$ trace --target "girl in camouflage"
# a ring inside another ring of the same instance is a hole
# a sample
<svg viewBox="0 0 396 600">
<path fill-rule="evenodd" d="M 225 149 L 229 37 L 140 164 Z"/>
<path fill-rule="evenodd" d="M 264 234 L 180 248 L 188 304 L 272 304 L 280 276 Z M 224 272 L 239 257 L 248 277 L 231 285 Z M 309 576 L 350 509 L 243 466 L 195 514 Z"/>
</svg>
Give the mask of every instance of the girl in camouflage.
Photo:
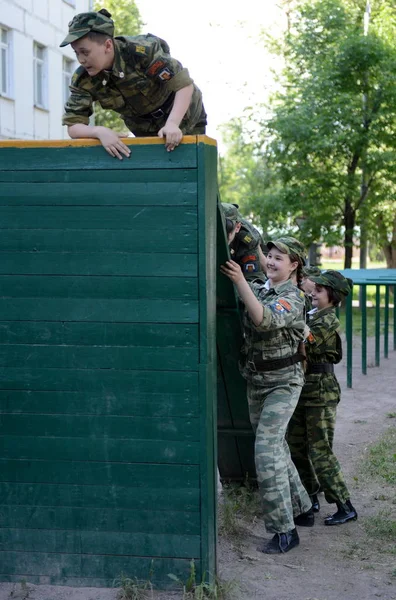
<svg viewBox="0 0 396 600">
<path fill-rule="evenodd" d="M 334 373 L 334 365 L 342 359 L 341 341 L 338 333 L 339 323 L 335 313 L 335 307 L 339 305 L 342 298 L 350 293 L 352 282 L 336 271 L 328 270 L 317 274 L 310 274 L 309 279 L 313 282 L 314 288 L 311 293 L 313 309 L 308 313 L 309 331 L 305 340 L 307 360 L 306 379 L 298 405 L 289 424 L 287 437 L 292 457 L 304 485 L 313 500 L 313 509 L 295 519 L 295 523 L 301 526 L 312 526 L 314 522 L 313 511 L 317 512 L 319 508 L 317 494 L 319 490 L 323 491 L 327 502 L 336 503 L 338 511 L 325 519 L 325 525 L 338 525 L 357 519 L 357 513 L 350 500 L 350 496 L 338 461 L 333 451 L 333 442 L 337 405 L 340 399 L 340 387 Z"/>
<path fill-rule="evenodd" d="M 293 238 L 287 237 L 268 243 L 267 272 L 268 280 L 265 284 L 247 283 L 238 264 L 229 260 L 221 269 L 234 283 L 245 306 L 244 320 L 245 343 L 242 350 L 245 360 L 240 366 L 242 375 L 247 381 L 247 391 L 250 419 L 256 435 L 255 448 L 255 460 L 260 494 L 262 498 L 266 530 L 274 534 L 272 539 L 263 543 L 258 549 L 267 554 L 287 552 L 300 543 L 293 519 L 311 508 L 311 501 L 301 482 L 291 458 L 285 438 L 287 426 L 297 404 L 303 382 L 302 355 L 298 353 L 298 346 L 303 337 L 304 325 L 304 295 L 291 280 L 297 270 L 298 280 L 303 262 L 301 244 Z"/>
</svg>

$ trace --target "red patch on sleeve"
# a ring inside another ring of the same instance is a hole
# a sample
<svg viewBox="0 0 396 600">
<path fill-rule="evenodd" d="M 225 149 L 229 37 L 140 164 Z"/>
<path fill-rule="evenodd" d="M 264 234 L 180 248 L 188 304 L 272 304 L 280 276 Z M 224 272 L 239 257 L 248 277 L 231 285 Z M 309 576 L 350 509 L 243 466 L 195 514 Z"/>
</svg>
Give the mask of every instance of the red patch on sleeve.
<svg viewBox="0 0 396 600">
<path fill-rule="evenodd" d="M 312 333 L 313 332 L 310 332 L 307 338 L 307 341 L 310 343 L 314 343 L 315 341 L 315 339 Z"/>
<path fill-rule="evenodd" d="M 243 257 L 241 260 L 242 263 L 246 263 L 252 261 L 257 261 L 257 256 L 255 255 L 250 255 Z"/>
<path fill-rule="evenodd" d="M 283 298 L 281 298 L 277 301 L 289 312 L 290 312 L 292 307 L 291 306 L 289 302 Z"/>
<path fill-rule="evenodd" d="M 162 68 L 163 70 L 166 65 L 167 64 L 163 61 L 159 60 L 157 61 L 151 65 L 147 72 L 148 75 L 155 76 Z"/>
</svg>

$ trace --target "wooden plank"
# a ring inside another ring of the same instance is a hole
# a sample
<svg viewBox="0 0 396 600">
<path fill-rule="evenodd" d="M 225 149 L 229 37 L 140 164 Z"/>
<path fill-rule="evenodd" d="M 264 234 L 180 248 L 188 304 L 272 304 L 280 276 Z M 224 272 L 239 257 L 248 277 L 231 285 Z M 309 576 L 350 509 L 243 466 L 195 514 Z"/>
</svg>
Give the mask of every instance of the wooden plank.
<svg viewBox="0 0 396 600">
<path fill-rule="evenodd" d="M 142 249 L 147 247 L 147 232 L 146 228 L 134 230 L 121 230 L 103 229 L 95 230 L 70 228 L 66 230 L 58 229 L 11 229 L 2 229 L 0 240 L 0 251 L 84 252 L 122 252 L 139 253 Z M 157 253 L 195 253 L 197 246 L 197 229 L 186 229 L 175 223 L 164 228 L 161 223 L 152 222 L 150 237 L 155 240 L 155 249 Z"/>
<path fill-rule="evenodd" d="M 2 252 L 0 263 L 0 274 L 11 275 L 66 275 L 107 276 L 142 276 L 154 275 L 158 277 L 197 277 L 197 263 L 195 254 L 167 254 L 149 253 L 145 254 L 139 253 L 135 254 L 127 253 L 76 253 L 24 252 Z"/>
<path fill-rule="evenodd" d="M 0 550 L 27 552 L 61 552 L 67 554 L 81 553 L 87 555 L 105 554 L 126 556 L 131 555 L 157 557 L 200 558 L 200 536 L 186 535 L 133 533 L 113 532 L 56 530 L 14 529 L 0 529 Z"/>
<path fill-rule="evenodd" d="M 199 405 L 197 401 L 196 392 L 177 391 L 151 393 L 145 390 L 143 386 L 138 389 L 113 390 L 97 391 L 88 390 L 84 392 L 46 391 L 0 390 L 0 413 L 18 414 L 23 413 L 37 414 L 108 415 L 143 417 L 174 417 L 181 416 L 185 418 L 196 417 L 199 412 Z"/>
<path fill-rule="evenodd" d="M 11 436 L 22 436 L 69 438 L 79 437 L 88 439 L 96 436 L 100 442 L 104 438 L 114 441 L 118 439 L 130 440 L 141 439 L 144 433 L 144 440 L 153 440 L 198 441 L 200 436 L 198 419 L 189 419 L 182 417 L 160 417 L 152 418 L 132 416 L 133 417 L 78 415 L 63 415 L 1 414 L 0 419 L 0 431 L 2 435 Z M 70 438 L 69 442 L 72 446 L 73 442 Z"/>
<path fill-rule="evenodd" d="M 80 586 L 113 587 L 115 578 L 123 574 L 145 581 L 150 577 L 152 582 L 160 584 L 161 588 L 176 586 L 167 575 L 171 573 L 183 581 L 187 580 L 190 574 L 190 565 L 191 559 L 158 558 L 154 560 L 150 557 L 110 556 L 105 555 L 99 556 L 91 555 L 36 552 L 37 553 L 5 551 L 0 553 L 0 561 L 4 575 L 0 576 L 1 581 L 19 581 L 24 578 L 33 583 L 42 584 L 50 584 Z M 194 561 L 198 582 L 201 578 L 201 567 L 199 559 Z"/>
<path fill-rule="evenodd" d="M 91 171 L 118 171 L 143 169 L 149 165 L 151 169 L 183 169 L 196 167 L 196 147 L 191 144 L 179 148 L 173 152 L 167 152 L 164 146 L 143 145 L 132 149 L 132 153 L 129 159 L 119 160 L 109 156 L 102 147 L 60 148 L 0 148 L 0 170 L 28 171 L 44 170 Z"/>
<path fill-rule="evenodd" d="M 33 369 L 11 368 L 0 368 L 0 389 L 30 390 L 47 391 L 87 391 L 91 393 L 99 392 L 116 396 L 121 392 L 151 394 L 162 394 L 165 381 L 168 394 L 182 394 L 194 396 L 197 402 L 198 394 L 198 380 L 196 372 L 176 371 L 126 371 L 106 369 L 98 370 L 77 370 L 37 368 Z"/>
<path fill-rule="evenodd" d="M 184 229 L 193 230 L 197 227 L 196 210 L 192 207 L 156 207 L 143 204 L 129 207 L 121 206 L 94 206 L 90 207 L 80 206 L 66 207 L 40 206 L 30 207 L 6 206 L 0 207 L 0 229 L 60 229 L 93 230 L 97 229 L 112 230 L 134 230 L 142 229 L 149 232 L 153 223 L 157 223 L 155 227 L 158 231 L 169 230 L 177 223 L 177 232 Z"/>
<path fill-rule="evenodd" d="M 36 482 L 34 485 L 30 483 L 0 482 L 0 507 L 17 506 L 32 507 L 38 510 L 39 507 L 51 507 L 53 518 L 58 514 L 55 508 L 66 507 L 85 509 L 89 512 L 93 509 L 107 510 L 112 514 L 116 515 L 116 511 L 121 509 L 134 510 L 151 510 L 153 506 L 158 511 L 199 512 L 199 494 L 198 481 L 196 487 L 184 487 L 182 483 L 177 487 L 169 487 L 165 488 L 160 486 L 144 487 L 137 485 L 133 486 L 134 481 L 128 481 L 128 486 L 107 485 L 85 485 L 42 483 Z"/>
<path fill-rule="evenodd" d="M 0 170 L 0 182 L 7 183 L 26 183 L 30 184 L 37 183 L 65 183 L 69 184 L 78 183 L 86 183 L 105 184 L 109 183 L 120 184 L 124 183 L 137 184 L 180 183 L 188 184 L 197 182 L 197 174 L 195 170 L 191 169 L 179 169 L 161 170 L 148 168 L 128 170 L 71 170 L 73 171 L 55 169 L 51 170 L 37 170 L 33 171 L 29 170 Z M 98 187 L 95 192 L 97 196 Z"/>
<path fill-rule="evenodd" d="M 108 323 L 72 322 L 68 323 L 43 321 L 38 322 L 20 321 L 0 321 L 0 344 L 33 344 L 58 345 L 62 344 L 84 346 L 112 346 L 125 347 L 136 346 L 147 347 L 196 348 L 198 344 L 198 326 L 194 324 L 181 324 L 173 323 L 169 324 L 139 323 Z"/>
<path fill-rule="evenodd" d="M 46 530 L 105 531 L 129 533 L 139 533 L 185 535 L 199 535 L 200 529 L 200 516 L 198 512 L 190 512 L 158 510 L 156 507 L 145 510 L 127 510 L 108 508 L 57 507 L 54 511 L 54 507 L 28 506 L 8 506 L 2 505 L 0 512 L 0 528 Z"/>
<path fill-rule="evenodd" d="M 0 275 L 0 284 L 1 296 L 11 298 L 41 297 L 54 298 L 75 298 L 88 299 L 99 298 L 118 299 L 122 298 L 133 299 L 142 298 L 181 299 L 198 300 L 198 286 L 197 279 L 192 277 L 165 277 L 161 279 L 161 286 L 158 282 L 158 277 L 140 277 L 62 276 Z"/>
<path fill-rule="evenodd" d="M 29 368 L 40 367 L 45 364 L 47 368 L 78 369 L 99 369 L 146 370 L 170 370 L 187 371 L 197 369 L 199 358 L 197 348 L 168 348 L 159 348 L 144 346 L 122 347 L 110 346 L 106 347 L 102 346 L 61 346 L 29 345 L 0 345 L 0 364 L 4 367 L 17 367 L 22 364 Z"/>
<path fill-rule="evenodd" d="M 46 321 L 50 315 L 51 319 L 55 321 L 82 321 L 115 322 L 180 323 L 198 323 L 198 302 L 193 301 L 169 300 L 165 301 L 144 299 L 138 300 L 112 300 L 104 299 L 99 302 L 95 300 L 71 299 L 40 299 L 40 303 L 34 298 L 18 298 L 6 299 L 0 298 L 0 313 L 5 320 L 32 320 Z"/>
<path fill-rule="evenodd" d="M 1 183 L 0 206 L 125 206 L 141 205 L 170 206 L 196 206 L 197 197 L 196 183 L 172 182 L 167 181 L 158 183 L 148 181 L 144 183 L 129 182 L 125 183 L 115 182 L 103 182 L 98 190 L 97 182 L 65 183 Z"/>
<path fill-rule="evenodd" d="M 101 461 L 105 464 L 114 463 L 127 463 L 186 464 L 199 464 L 199 446 L 197 442 L 183 441 L 146 439 L 144 427 L 140 436 L 130 440 L 122 439 L 111 439 L 105 434 L 102 439 L 91 436 L 86 438 L 72 437 L 40 437 L 16 436 L 0 436 L 0 455 L 5 459 L 12 459 L 45 460 L 49 457 L 57 461 Z"/>
<path fill-rule="evenodd" d="M 127 486 L 147 488 L 170 488 L 174 487 L 191 488 L 198 487 L 199 467 L 195 465 L 159 464 L 138 464 L 90 462 L 76 461 L 63 461 L 11 459 L 0 459 L 0 481 L 36 484 L 41 483 L 89 485 Z"/>
</svg>

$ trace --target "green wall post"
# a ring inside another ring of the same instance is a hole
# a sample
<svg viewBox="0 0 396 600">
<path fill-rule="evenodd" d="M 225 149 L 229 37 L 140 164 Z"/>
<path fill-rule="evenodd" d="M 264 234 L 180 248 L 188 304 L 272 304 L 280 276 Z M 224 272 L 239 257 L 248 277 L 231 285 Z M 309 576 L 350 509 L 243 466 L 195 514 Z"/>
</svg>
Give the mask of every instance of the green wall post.
<svg viewBox="0 0 396 600">
<path fill-rule="evenodd" d="M 365 284 L 362 284 L 360 289 L 361 289 L 360 295 L 361 301 L 361 314 L 362 336 L 362 345 L 361 349 L 362 355 L 361 357 L 362 361 L 362 373 L 366 375 L 367 373 L 367 288 Z"/>
</svg>

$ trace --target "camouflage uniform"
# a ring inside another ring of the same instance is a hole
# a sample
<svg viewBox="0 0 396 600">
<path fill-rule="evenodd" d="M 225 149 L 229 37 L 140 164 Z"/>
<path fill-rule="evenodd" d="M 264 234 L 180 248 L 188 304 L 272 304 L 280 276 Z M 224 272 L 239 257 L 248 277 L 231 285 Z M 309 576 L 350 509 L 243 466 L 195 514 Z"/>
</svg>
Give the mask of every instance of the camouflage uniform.
<svg viewBox="0 0 396 600">
<path fill-rule="evenodd" d="M 187 69 L 182 67 L 181 63 L 171 57 L 168 44 L 163 40 L 151 34 L 128 37 L 121 36 L 113 38 L 115 57 L 112 71 L 103 71 L 91 77 L 81 65 L 73 75 L 70 87 L 71 94 L 65 106 L 63 125 L 89 124 L 89 118 L 93 112 L 93 102 L 98 101 L 104 109 L 111 109 L 118 113 L 134 136 L 146 136 L 157 135 L 158 131 L 164 126 L 173 106 L 175 93 L 193 83 L 194 89 L 190 105 L 179 127 L 184 134 L 205 134 L 206 115 L 202 102 L 202 94 L 191 78 Z M 69 24 L 69 34 L 60 46 L 64 46 L 82 37 L 91 31 L 113 35 L 114 29 L 114 22 L 104 14 L 92 12 L 78 14 Z"/>
<path fill-rule="evenodd" d="M 255 458 L 259 487 L 263 502 L 266 531 L 276 533 L 288 532 L 295 527 L 293 517 L 310 510 L 311 501 L 299 478 L 298 473 L 291 459 L 289 449 L 285 439 L 287 425 L 298 401 L 303 381 L 303 370 L 300 362 L 271 370 L 260 370 L 259 361 L 272 361 L 297 355 L 298 344 L 302 340 L 305 323 L 304 318 L 304 295 L 290 280 L 271 288 L 267 285 L 250 284 L 254 293 L 264 307 L 264 316 L 261 324 L 256 327 L 246 312 L 244 316 L 245 343 L 242 350 L 241 373 L 247 381 L 247 393 L 251 423 L 256 434 L 255 451 Z"/>
<path fill-rule="evenodd" d="M 338 333 L 339 325 L 334 306 L 318 311 L 311 311 L 309 322 L 310 333 L 306 341 L 307 367 L 306 379 L 298 405 L 290 422 L 287 437 L 292 457 L 304 485 L 310 495 L 316 494 L 319 490 L 323 491 L 327 502 L 332 503 L 337 502 L 344 503 L 350 496 L 338 461 L 332 449 L 333 444 L 337 405 L 340 399 L 340 387 L 333 372 L 310 372 L 312 365 L 337 364 L 342 358 L 341 340 Z"/>
<path fill-rule="evenodd" d="M 232 221 L 234 227 L 237 222 L 242 224 L 240 231 L 236 233 L 235 237 L 229 245 L 230 249 L 231 258 L 239 264 L 245 277 L 249 281 L 257 281 L 266 282 L 266 277 L 261 267 L 259 253 L 259 246 L 263 247 L 264 245 L 260 232 L 248 221 L 240 215 L 237 205 L 226 203 L 222 203 L 223 213 L 226 219 Z"/>
</svg>

